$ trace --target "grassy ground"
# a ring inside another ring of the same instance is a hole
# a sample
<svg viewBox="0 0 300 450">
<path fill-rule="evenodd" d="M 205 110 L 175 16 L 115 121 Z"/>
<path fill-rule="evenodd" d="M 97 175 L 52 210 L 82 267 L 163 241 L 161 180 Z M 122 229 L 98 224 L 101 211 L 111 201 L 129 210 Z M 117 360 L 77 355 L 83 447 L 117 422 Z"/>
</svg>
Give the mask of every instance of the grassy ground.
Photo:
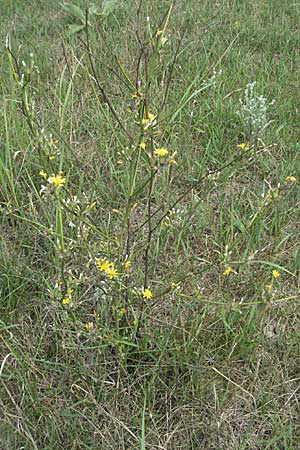
<svg viewBox="0 0 300 450">
<path fill-rule="evenodd" d="M 300 260 L 299 209 L 299 66 L 300 60 L 299 5 L 286 0 L 176 1 L 172 9 L 170 1 L 119 1 L 110 14 L 91 16 L 87 36 L 84 12 L 81 19 L 55 1 L 1 0 L 0 157 L 0 308 L 0 376 L 0 449 L 78 450 L 173 449 L 295 450 L 300 448 L 299 409 L 300 352 L 299 275 Z M 253 95 L 245 106 L 244 92 L 248 83 L 256 81 Z M 70 26 L 83 24 L 83 30 L 70 35 Z M 73 2 L 84 10 L 86 1 Z M 247 109 L 241 117 L 241 101 Z"/>
</svg>

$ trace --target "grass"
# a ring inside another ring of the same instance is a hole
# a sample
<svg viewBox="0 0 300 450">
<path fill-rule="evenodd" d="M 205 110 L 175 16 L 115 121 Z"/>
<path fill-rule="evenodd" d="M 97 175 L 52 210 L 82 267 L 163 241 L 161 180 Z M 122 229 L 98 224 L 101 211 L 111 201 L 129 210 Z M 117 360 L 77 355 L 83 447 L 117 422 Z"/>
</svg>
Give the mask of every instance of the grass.
<svg viewBox="0 0 300 450">
<path fill-rule="evenodd" d="M 4 449 L 72 450 L 170 449 L 297 450 L 300 446 L 299 415 L 299 231 L 299 154 L 298 127 L 300 35 L 298 29 L 299 5 L 285 1 L 202 1 L 159 2 L 137 1 L 120 2 L 108 15 L 90 15 L 91 24 L 86 31 L 84 11 L 82 20 L 55 1 L 29 3 L 2 1 L 1 27 L 0 134 L 0 201 L 1 209 L 0 260 L 1 338 L 0 391 L 0 447 Z M 238 114 L 247 84 L 255 81 L 255 96 L 263 95 L 268 101 L 264 130 L 249 126 Z M 83 24 L 83 30 L 71 35 L 68 26 Z M 166 148 L 169 154 L 159 157 L 155 155 L 156 148 Z M 86 2 L 77 0 L 73 3 L 84 10 Z M 151 112 L 157 121 L 144 121 Z M 3 45 L 9 32 L 9 50 Z"/>
</svg>

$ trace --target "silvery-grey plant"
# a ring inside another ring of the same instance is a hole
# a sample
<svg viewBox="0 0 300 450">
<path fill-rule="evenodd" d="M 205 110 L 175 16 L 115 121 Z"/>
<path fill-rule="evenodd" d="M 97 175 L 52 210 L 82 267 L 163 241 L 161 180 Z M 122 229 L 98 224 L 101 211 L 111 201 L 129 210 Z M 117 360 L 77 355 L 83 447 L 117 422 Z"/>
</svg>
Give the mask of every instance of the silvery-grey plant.
<svg viewBox="0 0 300 450">
<path fill-rule="evenodd" d="M 258 140 L 262 135 L 264 131 L 270 123 L 272 121 L 268 121 L 267 114 L 269 107 L 274 104 L 274 100 L 270 102 L 267 101 L 267 98 L 261 95 L 257 95 L 255 91 L 256 81 L 247 84 L 245 89 L 243 98 L 239 98 L 239 108 L 237 112 L 244 125 L 246 137 L 255 144 L 257 144 Z"/>
</svg>

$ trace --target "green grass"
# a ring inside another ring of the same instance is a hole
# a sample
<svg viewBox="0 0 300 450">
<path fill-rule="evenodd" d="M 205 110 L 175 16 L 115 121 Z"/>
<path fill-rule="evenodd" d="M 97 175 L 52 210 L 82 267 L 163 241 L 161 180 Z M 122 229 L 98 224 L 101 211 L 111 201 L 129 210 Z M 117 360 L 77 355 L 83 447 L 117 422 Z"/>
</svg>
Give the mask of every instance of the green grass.
<svg viewBox="0 0 300 450">
<path fill-rule="evenodd" d="M 299 241 L 299 64 L 300 60 L 299 5 L 286 1 L 184 1 L 172 2 L 123 1 L 109 15 L 92 17 L 88 43 L 85 31 L 70 36 L 68 25 L 81 23 L 55 1 L 3 1 L 1 7 L 0 150 L 0 357 L 0 449 L 89 450 L 177 449 L 293 450 L 300 449 L 299 414 L 299 274 L 300 262 Z M 276 102 L 267 109 L 267 128 L 255 137 L 237 114 L 247 84 L 256 80 L 256 93 Z M 96 266 L 97 258 L 110 261 L 119 273 L 111 279 Z M 143 108 L 157 115 L 163 106 L 156 125 L 145 130 L 142 123 Z M 61 172 L 66 181 L 62 188 L 55 188 L 47 179 Z M 34 60 L 28 85 L 21 84 L 24 59 L 27 69 Z M 170 152 L 161 160 L 154 155 L 154 149 L 164 147 Z M 10 37 L 10 54 L 4 47 L 7 32 Z M 153 298 L 143 299 L 144 289 L 149 288 Z M 165 32 L 155 37 L 155 31 L 166 24 Z M 243 151 L 237 145 L 244 142 L 251 148 Z M 137 79 L 141 96 L 134 97 Z M 73 2 L 84 10 L 86 1 Z M 292 175 L 296 180 L 290 184 L 285 179 Z M 147 143 L 146 150 L 138 147 L 142 141 Z M 173 152 L 176 164 L 168 163 Z M 215 85 L 210 80 L 216 71 Z"/>
</svg>

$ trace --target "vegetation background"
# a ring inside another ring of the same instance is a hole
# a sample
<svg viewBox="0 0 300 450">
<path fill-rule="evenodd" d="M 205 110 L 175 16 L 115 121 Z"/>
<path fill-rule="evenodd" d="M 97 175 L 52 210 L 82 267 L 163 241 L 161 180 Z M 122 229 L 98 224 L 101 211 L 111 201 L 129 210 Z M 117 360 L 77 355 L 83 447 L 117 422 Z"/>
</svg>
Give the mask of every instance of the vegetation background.
<svg viewBox="0 0 300 450">
<path fill-rule="evenodd" d="M 300 354 L 299 275 L 300 260 L 299 211 L 299 127 L 300 3 L 283 0 L 233 0 L 123 1 L 98 1 L 86 16 L 87 1 L 72 0 L 72 8 L 54 0 L 0 0 L 0 116 L 0 296 L 1 304 L 0 327 L 0 449 L 78 450 L 173 449 L 295 450 L 300 448 L 299 409 Z M 246 86 L 256 81 L 248 101 L 245 97 Z"/>
</svg>

